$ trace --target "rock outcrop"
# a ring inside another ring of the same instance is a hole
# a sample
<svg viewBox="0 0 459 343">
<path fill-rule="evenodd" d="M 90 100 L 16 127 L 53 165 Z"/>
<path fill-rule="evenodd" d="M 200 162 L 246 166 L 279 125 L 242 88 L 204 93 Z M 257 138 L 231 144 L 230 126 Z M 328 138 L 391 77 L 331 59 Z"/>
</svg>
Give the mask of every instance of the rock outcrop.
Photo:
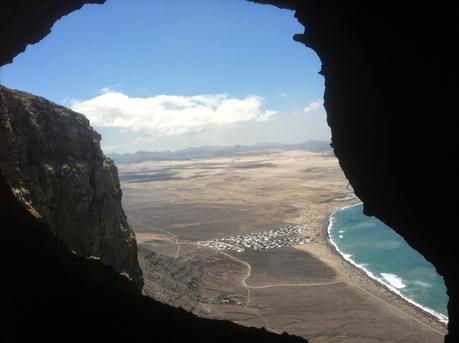
<svg viewBox="0 0 459 343">
<path fill-rule="evenodd" d="M 213 342 L 288 343 L 308 342 L 300 338 L 286 334 L 278 335 L 262 329 L 244 327 L 228 321 L 203 319 L 181 309 L 166 305 L 140 294 L 140 290 L 132 283 L 109 267 L 94 259 L 86 259 L 73 254 L 52 234 L 44 223 L 39 221 L 19 203 L 0 173 L 0 216 L 1 220 L 0 233 L 0 268 L 2 275 L 0 286 L 0 313 L 1 319 L 0 342 L 24 343 L 35 342 L 57 343 L 120 342 L 138 343 L 151 342 L 192 342 L 209 343 Z"/>
<path fill-rule="evenodd" d="M 186 310 L 200 317 L 211 317 L 202 298 L 202 287 L 206 287 L 205 281 L 202 277 L 205 266 L 202 262 L 194 260 L 179 259 L 155 253 L 140 246 L 139 262 L 144 272 L 145 282 L 143 290 L 144 294 L 149 296 L 156 300 L 166 304 Z"/>
<path fill-rule="evenodd" d="M 459 271 L 456 263 L 459 250 L 454 236 L 459 227 L 456 196 L 459 191 L 459 168 L 455 162 L 458 152 L 458 125 L 454 124 L 457 111 L 457 97 L 459 93 L 459 51 L 452 42 L 457 42 L 459 35 L 459 3 L 443 1 L 415 5 L 411 2 L 309 1 L 293 1 L 298 19 L 305 27 L 304 33 L 296 35 L 295 39 L 316 51 L 322 62 L 322 73 L 325 79 L 324 105 L 327 112 L 327 120 L 332 132 L 332 144 L 340 165 L 358 197 L 363 201 L 365 214 L 375 216 L 395 230 L 416 250 L 435 266 L 438 273 L 444 277 L 448 292 L 448 332 L 444 342 L 459 342 Z M 273 3 L 281 2 L 266 0 Z"/>
<path fill-rule="evenodd" d="M 60 18 L 74 11 L 79 9 L 86 4 L 100 4 L 105 2 L 105 0 L 41 0 L 39 4 L 29 0 L 0 1 L 0 13 L 1 17 L 0 24 L 0 47 L 0 66 L 7 63 L 11 63 L 14 57 L 25 50 L 28 44 L 32 44 L 38 42 L 45 36 L 51 32 L 52 25 Z"/>
<path fill-rule="evenodd" d="M 49 229 L 71 250 L 80 256 L 99 258 L 120 273 L 126 273 L 141 289 L 143 282 L 142 273 L 137 260 L 137 248 L 134 234 L 128 223 L 121 205 L 122 195 L 116 167 L 112 160 L 105 157 L 100 147 L 100 135 L 92 129 L 87 119 L 82 115 L 39 97 L 23 92 L 8 89 L 0 85 L 0 168 L 13 192 L 23 205 L 38 219 L 48 224 Z"/>
</svg>

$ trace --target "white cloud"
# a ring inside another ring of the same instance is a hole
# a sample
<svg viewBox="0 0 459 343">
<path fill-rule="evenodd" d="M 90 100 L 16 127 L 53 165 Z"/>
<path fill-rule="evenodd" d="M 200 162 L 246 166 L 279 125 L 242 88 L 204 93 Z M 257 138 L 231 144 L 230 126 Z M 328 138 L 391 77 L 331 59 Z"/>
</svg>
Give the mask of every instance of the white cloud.
<svg viewBox="0 0 459 343">
<path fill-rule="evenodd" d="M 309 113 L 314 111 L 322 107 L 323 105 L 323 100 L 315 100 L 307 105 L 304 109 L 304 113 Z"/>
<path fill-rule="evenodd" d="M 88 100 L 73 100 L 70 106 L 72 110 L 86 115 L 93 126 L 120 128 L 135 131 L 140 131 L 161 136 L 177 135 L 192 132 L 197 132 L 227 126 L 231 126 L 250 121 L 265 121 L 273 119 L 276 111 L 262 109 L 262 98 L 257 96 L 249 96 L 242 99 L 232 98 L 225 94 L 187 96 L 165 95 L 159 95 L 151 97 L 141 98 L 130 97 L 120 92 L 114 91 L 108 88 L 104 88 L 101 95 Z"/>
<path fill-rule="evenodd" d="M 118 150 L 121 147 L 118 145 L 103 145 L 103 148 L 104 152 L 109 152 Z"/>
<path fill-rule="evenodd" d="M 107 86 L 103 87 L 100 89 L 100 93 L 103 94 L 111 92 L 115 92 L 115 89 L 120 89 L 122 86 L 121 82 L 116 84 L 111 84 Z"/>
<path fill-rule="evenodd" d="M 110 87 L 103 87 L 103 89 L 102 87 L 100 91 L 101 93 L 102 94 L 113 92 L 112 91 Z"/>
</svg>

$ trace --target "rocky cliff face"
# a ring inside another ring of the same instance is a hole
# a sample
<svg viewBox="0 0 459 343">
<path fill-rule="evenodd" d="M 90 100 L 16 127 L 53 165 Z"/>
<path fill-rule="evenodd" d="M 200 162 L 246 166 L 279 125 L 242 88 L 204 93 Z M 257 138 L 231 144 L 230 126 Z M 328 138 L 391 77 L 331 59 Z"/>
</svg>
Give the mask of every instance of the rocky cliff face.
<svg viewBox="0 0 459 343">
<path fill-rule="evenodd" d="M 260 329 L 243 327 L 228 321 L 203 319 L 182 310 L 158 302 L 141 294 L 139 289 L 111 268 L 94 259 L 86 259 L 71 253 L 49 230 L 46 224 L 39 221 L 18 202 L 0 172 L 0 243 L 0 269 L 2 273 L 2 282 L 0 282 L 0 315 L 2 319 L 0 334 L 0 342 L 28 343 L 33 342 L 61 343 L 102 342 L 202 342 L 294 343 L 307 342 L 301 338 L 285 334 L 279 335 Z"/>
<path fill-rule="evenodd" d="M 100 147 L 100 135 L 93 130 L 84 116 L 39 97 L 23 92 L 8 89 L 0 85 L 0 168 L 13 192 L 20 201 L 34 216 L 48 224 L 49 229 L 71 250 L 83 257 L 95 256 L 121 273 L 126 273 L 141 289 L 143 282 L 142 273 L 137 260 L 137 248 L 134 234 L 127 222 L 121 203 L 122 194 L 118 178 L 117 169 L 112 160 L 105 157 Z"/>
</svg>

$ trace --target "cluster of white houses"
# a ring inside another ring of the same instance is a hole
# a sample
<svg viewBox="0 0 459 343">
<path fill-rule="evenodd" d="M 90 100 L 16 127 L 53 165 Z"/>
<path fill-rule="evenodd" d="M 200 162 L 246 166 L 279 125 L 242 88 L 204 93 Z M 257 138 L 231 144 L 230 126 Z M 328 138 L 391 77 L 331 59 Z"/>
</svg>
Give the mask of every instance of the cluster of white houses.
<svg viewBox="0 0 459 343">
<path fill-rule="evenodd" d="M 311 242 L 313 238 L 301 235 L 305 228 L 304 226 L 297 225 L 293 226 L 289 226 L 277 229 L 251 233 L 243 235 L 239 235 L 212 240 L 196 242 L 200 245 L 224 251 L 231 251 L 242 252 L 246 249 L 260 250 L 278 248 L 289 246 L 299 245 Z"/>
</svg>

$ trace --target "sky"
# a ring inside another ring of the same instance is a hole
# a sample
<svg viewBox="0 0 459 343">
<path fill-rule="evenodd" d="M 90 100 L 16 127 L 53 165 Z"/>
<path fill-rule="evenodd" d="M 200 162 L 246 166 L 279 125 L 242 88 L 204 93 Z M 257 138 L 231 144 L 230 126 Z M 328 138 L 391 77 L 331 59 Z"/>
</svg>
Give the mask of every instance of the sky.
<svg viewBox="0 0 459 343">
<path fill-rule="evenodd" d="M 330 140 L 330 135 L 322 102 L 324 87 L 323 77 L 319 74 L 321 63 L 315 52 L 292 39 L 293 34 L 304 32 L 304 27 L 298 23 L 291 11 L 239 0 L 108 0 L 105 5 L 86 5 L 80 10 L 65 16 L 54 25 L 50 34 L 37 44 L 31 45 L 10 64 L 0 68 L 0 83 L 8 87 L 36 94 L 86 115 L 95 129 L 102 135 L 102 147 L 105 152 L 161 151 L 208 145 L 248 145 L 263 142 L 298 143 L 309 139 Z"/>
</svg>

